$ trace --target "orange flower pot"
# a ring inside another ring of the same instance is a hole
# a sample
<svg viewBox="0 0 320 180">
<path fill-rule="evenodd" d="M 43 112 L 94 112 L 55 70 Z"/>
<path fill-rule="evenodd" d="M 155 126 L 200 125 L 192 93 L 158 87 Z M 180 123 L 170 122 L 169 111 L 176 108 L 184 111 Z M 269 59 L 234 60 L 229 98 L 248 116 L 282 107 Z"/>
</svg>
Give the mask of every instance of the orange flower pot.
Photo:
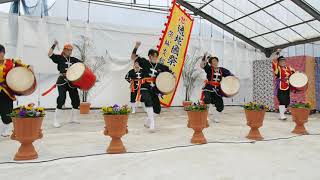
<svg viewBox="0 0 320 180">
<path fill-rule="evenodd" d="M 91 104 L 89 103 L 83 102 L 81 103 L 79 109 L 80 107 L 80 114 L 89 114 L 90 110 L 90 108 Z"/>
<path fill-rule="evenodd" d="M 260 111 L 249 110 L 245 110 L 246 117 L 247 121 L 247 124 L 251 129 L 249 133 L 246 137 L 247 138 L 253 140 L 263 140 L 263 138 L 260 133 L 259 128 L 263 126 L 263 122 L 265 114 L 265 112 L 264 110 Z"/>
<path fill-rule="evenodd" d="M 204 111 L 200 112 L 196 111 L 187 111 L 189 120 L 188 122 L 188 126 L 194 130 L 194 132 L 193 136 L 191 140 L 191 143 L 196 144 L 206 144 L 207 142 L 207 141 L 202 131 L 203 131 L 204 128 L 207 128 L 208 122 L 207 118 L 208 114 L 208 111 Z"/>
<path fill-rule="evenodd" d="M 187 127 L 190 128 L 191 128 L 190 125 L 190 120 L 188 118 Z M 209 123 L 207 118 L 206 123 L 206 128 L 208 128 L 209 127 Z M 205 111 L 207 115 L 206 115 L 208 118 L 208 111 Z"/>
<path fill-rule="evenodd" d="M 36 118 L 13 118 L 13 126 L 14 128 L 12 136 L 11 134 L 11 139 L 19 141 L 21 145 L 18 151 L 15 155 L 14 160 L 18 161 L 21 160 L 28 160 L 37 159 L 38 155 L 32 143 L 36 140 L 42 138 L 43 136 L 41 127 L 43 121 L 43 117 L 40 117 Z"/>
<path fill-rule="evenodd" d="M 128 115 L 104 115 L 105 127 L 104 135 L 109 136 L 112 138 L 108 148 L 107 149 L 107 153 L 112 154 L 126 153 L 126 149 L 124 146 L 122 142 L 121 137 L 128 133 L 127 125 L 128 123 Z"/>
<path fill-rule="evenodd" d="M 292 132 L 292 133 L 304 135 L 307 134 L 309 134 L 306 129 L 304 125 L 307 121 L 308 123 L 308 119 L 310 111 L 310 110 L 306 108 L 290 108 L 293 121 L 297 124 Z"/>
</svg>

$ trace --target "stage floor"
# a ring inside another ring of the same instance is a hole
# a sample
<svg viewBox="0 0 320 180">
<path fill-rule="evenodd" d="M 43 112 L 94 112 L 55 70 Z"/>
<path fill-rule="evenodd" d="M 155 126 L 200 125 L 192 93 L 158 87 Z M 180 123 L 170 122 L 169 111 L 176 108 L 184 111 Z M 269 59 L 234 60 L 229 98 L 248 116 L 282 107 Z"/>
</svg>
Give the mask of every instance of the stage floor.
<svg viewBox="0 0 320 180">
<path fill-rule="evenodd" d="M 143 126 L 144 113 L 138 113 L 129 117 L 129 133 L 122 138 L 129 154 L 113 155 L 103 154 L 111 139 L 103 135 L 104 121 L 99 111 L 94 111 L 89 115 L 80 115 L 81 124 L 70 124 L 66 122 L 70 111 L 66 111 L 63 126 L 57 129 L 52 127 L 53 112 L 47 112 L 43 129 L 44 137 L 34 143 L 40 158 L 32 162 L 39 163 L 19 164 L 10 164 L 20 144 L 7 138 L 0 138 L 0 180 L 26 180 L 30 179 L 61 180 L 81 179 L 88 180 L 111 180 L 115 179 L 146 180 L 182 179 L 239 180 L 282 180 L 286 179 L 295 180 L 320 180 L 320 134 L 320 118 L 320 113 L 310 116 L 306 127 L 312 135 L 304 136 L 296 136 L 290 133 L 294 126 L 290 116 L 286 122 L 277 120 L 279 114 L 273 113 L 267 113 L 265 118 L 264 125 L 260 130 L 266 141 L 251 143 L 245 137 L 249 131 L 242 108 L 238 107 L 226 107 L 220 124 L 210 123 L 210 127 L 203 131 L 209 143 L 205 145 L 191 146 L 190 141 L 193 131 L 187 128 L 187 114 L 180 108 L 164 109 L 162 114 L 156 117 L 157 133 L 149 133 Z M 82 157 L 88 155 L 93 156 Z"/>
</svg>

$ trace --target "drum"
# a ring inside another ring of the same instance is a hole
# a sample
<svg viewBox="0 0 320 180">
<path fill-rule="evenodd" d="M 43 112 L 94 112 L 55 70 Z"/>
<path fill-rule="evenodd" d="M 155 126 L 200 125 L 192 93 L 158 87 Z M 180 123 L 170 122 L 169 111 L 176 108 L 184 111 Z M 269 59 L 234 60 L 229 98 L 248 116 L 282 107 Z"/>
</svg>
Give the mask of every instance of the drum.
<svg viewBox="0 0 320 180">
<path fill-rule="evenodd" d="M 16 67 L 11 70 L 8 73 L 6 77 L 6 82 L 9 88 L 17 95 L 25 96 L 28 95 L 32 94 L 35 91 L 36 87 L 36 79 L 33 72 L 27 68 L 25 67 Z"/>
<path fill-rule="evenodd" d="M 67 70 L 66 75 L 67 80 L 69 80 L 72 84 L 73 85 L 80 88 L 82 90 L 87 91 L 93 87 L 96 81 L 96 77 L 93 73 L 87 66 L 82 63 L 75 63 Z"/>
<path fill-rule="evenodd" d="M 236 95 L 239 91 L 240 89 L 240 81 L 237 77 L 233 76 L 229 76 L 224 78 L 223 78 L 221 82 L 220 81 L 221 86 L 221 90 L 224 96 L 227 97 L 232 97 Z"/>
<path fill-rule="evenodd" d="M 162 94 L 166 95 L 172 93 L 175 89 L 176 85 L 176 81 L 175 76 L 168 72 L 163 72 L 159 74 L 156 79 L 156 85 L 158 89 Z"/>
<path fill-rule="evenodd" d="M 301 72 L 296 72 L 290 76 L 289 81 L 290 85 L 294 88 L 293 89 L 301 91 L 306 89 L 307 87 L 308 82 L 308 78 L 307 75 Z"/>
</svg>

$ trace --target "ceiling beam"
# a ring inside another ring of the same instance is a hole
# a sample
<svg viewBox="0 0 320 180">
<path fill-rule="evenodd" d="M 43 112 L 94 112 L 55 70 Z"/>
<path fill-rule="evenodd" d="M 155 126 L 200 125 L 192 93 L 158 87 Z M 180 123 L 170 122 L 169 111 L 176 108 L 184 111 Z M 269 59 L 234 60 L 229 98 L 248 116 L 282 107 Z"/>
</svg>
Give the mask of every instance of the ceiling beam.
<svg viewBox="0 0 320 180">
<path fill-rule="evenodd" d="M 258 9 L 250 13 L 246 14 L 245 15 L 235 19 L 225 24 L 229 24 L 244 18 L 258 12 L 270 7 L 280 3 L 281 2 L 285 0 L 280 0 L 278 1 L 277 1 L 273 3 L 270 3 L 272 4 L 266 6 L 262 8 L 258 8 Z"/>
<path fill-rule="evenodd" d="M 309 4 L 303 0 L 290 0 L 294 3 L 309 14 L 317 20 L 320 21 L 320 16 L 319 11 L 318 11 L 315 9 Z"/>
<path fill-rule="evenodd" d="M 318 41 L 320 41 L 320 36 L 312 38 L 309 39 L 301 40 L 300 40 L 289 43 L 284 44 L 271 47 L 267 48 L 268 51 L 273 51 L 277 49 L 283 49 L 288 47 L 297 45 L 310 43 Z"/>
<path fill-rule="evenodd" d="M 0 0 L 0 4 L 11 2 L 15 1 L 13 0 Z"/>
<path fill-rule="evenodd" d="M 249 44 L 255 48 L 265 53 L 266 52 L 266 48 L 265 48 L 252 40 L 243 35 L 237 31 L 236 31 L 228 26 L 227 26 L 220 21 L 207 14 L 201 10 L 200 10 L 187 2 L 183 0 L 176 0 L 180 5 L 195 13 L 196 12 L 197 12 L 196 14 L 200 16 L 210 22 L 214 24 L 238 38 Z"/>
<path fill-rule="evenodd" d="M 313 19 L 310 19 L 312 20 L 309 20 L 295 24 L 289 26 L 285 26 L 285 27 L 273 30 L 265 33 L 259 34 L 255 36 L 249 37 L 251 39 L 262 36 L 269 34 L 278 32 L 279 31 L 287 29 L 298 26 L 304 24 L 309 23 L 317 20 Z"/>
<path fill-rule="evenodd" d="M 199 6 L 198 11 L 202 9 L 208 5 L 215 0 L 211 0 L 207 2 L 200 7 Z M 197 13 L 195 12 L 194 12 L 195 14 Z"/>
</svg>

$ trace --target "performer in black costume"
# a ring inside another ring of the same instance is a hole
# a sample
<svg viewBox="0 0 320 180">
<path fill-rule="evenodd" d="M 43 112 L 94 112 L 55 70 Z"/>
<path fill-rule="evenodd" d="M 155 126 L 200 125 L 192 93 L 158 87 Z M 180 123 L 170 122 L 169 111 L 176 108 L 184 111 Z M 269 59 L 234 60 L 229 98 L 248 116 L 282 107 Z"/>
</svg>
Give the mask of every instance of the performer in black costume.
<svg viewBox="0 0 320 180">
<path fill-rule="evenodd" d="M 155 81 L 160 72 L 168 72 L 172 73 L 168 66 L 158 63 L 158 59 L 159 53 L 157 50 L 151 49 L 149 50 L 148 55 L 149 60 L 138 56 L 137 51 L 141 44 L 141 42 L 136 42 L 136 44 L 131 55 L 131 59 L 138 63 L 141 68 L 141 85 L 138 89 L 138 97 L 141 92 L 141 99 L 144 103 L 146 107 L 147 117 L 145 123 L 145 127 L 149 127 L 151 132 L 154 132 L 155 128 L 154 113 L 160 114 L 161 110 L 160 99 L 159 101 L 159 96 L 162 96 L 161 92 L 156 88 Z"/>
<path fill-rule="evenodd" d="M 72 123 L 79 123 L 79 122 L 76 118 L 76 114 L 79 114 L 78 109 L 80 105 L 80 100 L 77 88 L 72 86 L 70 82 L 66 79 L 66 73 L 68 69 L 72 64 L 77 63 L 82 61 L 80 60 L 71 56 L 73 48 L 71 44 L 65 44 L 63 50 L 61 54 L 54 54 L 53 52 L 58 43 L 56 40 L 49 50 L 48 55 L 57 66 L 57 68 L 60 73 L 60 75 L 56 83 L 58 90 L 59 95 L 58 96 L 53 125 L 57 128 L 61 126 L 58 119 L 59 117 L 62 113 L 62 108 L 65 103 L 66 97 L 66 93 L 68 92 L 71 100 L 72 108 L 71 116 L 70 121 Z"/>
<path fill-rule="evenodd" d="M 134 68 L 129 71 L 126 75 L 125 78 L 130 84 L 130 92 L 131 90 L 130 99 L 132 112 L 133 114 L 136 113 L 136 101 L 138 90 L 138 84 L 141 78 L 141 69 L 138 63 L 139 62 L 135 62 L 134 64 Z"/>
<path fill-rule="evenodd" d="M 216 109 L 219 114 L 224 110 L 223 93 L 221 92 L 220 83 L 223 77 L 232 76 L 233 76 L 231 72 L 228 70 L 222 67 L 218 67 L 219 59 L 216 57 L 207 57 L 207 54 L 205 54 L 200 64 L 201 68 L 205 70 L 207 79 L 205 82 L 205 86 L 204 86 L 202 94 L 202 98 L 205 104 L 210 104 L 215 105 Z M 217 116 L 212 120 L 216 123 L 220 122 L 219 121 L 218 115 L 214 115 Z"/>
</svg>

